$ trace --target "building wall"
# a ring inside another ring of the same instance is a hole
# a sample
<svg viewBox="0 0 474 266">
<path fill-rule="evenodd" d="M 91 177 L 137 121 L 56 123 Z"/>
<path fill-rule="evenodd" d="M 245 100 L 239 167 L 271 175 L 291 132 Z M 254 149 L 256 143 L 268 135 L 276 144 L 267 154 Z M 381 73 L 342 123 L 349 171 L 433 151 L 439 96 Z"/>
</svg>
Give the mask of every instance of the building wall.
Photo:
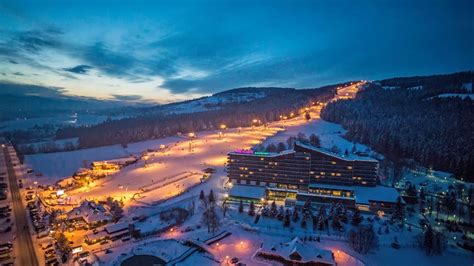
<svg viewBox="0 0 474 266">
<path fill-rule="evenodd" d="M 350 185 L 376 186 L 377 180 L 378 162 L 374 161 L 368 161 L 344 159 L 321 152 L 301 146 L 296 143 L 295 146 L 295 151 L 310 154 L 311 162 L 310 182 L 315 183 L 341 185 L 352 186 Z"/>
<path fill-rule="evenodd" d="M 275 186 L 283 188 L 298 189 L 306 190 L 309 183 L 309 177 L 310 161 L 309 156 L 301 153 L 292 153 L 275 156 L 262 156 L 238 154 L 230 153 L 228 157 L 228 165 L 227 169 L 229 178 L 232 183 L 239 184 L 257 185 L 266 186 Z"/>
</svg>

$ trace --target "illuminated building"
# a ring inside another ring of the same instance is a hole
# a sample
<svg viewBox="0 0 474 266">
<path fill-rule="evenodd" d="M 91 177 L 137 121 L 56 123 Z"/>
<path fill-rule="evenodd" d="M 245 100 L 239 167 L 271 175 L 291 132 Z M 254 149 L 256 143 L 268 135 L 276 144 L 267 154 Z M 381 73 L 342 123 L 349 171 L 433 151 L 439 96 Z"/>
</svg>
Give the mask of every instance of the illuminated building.
<svg viewBox="0 0 474 266">
<path fill-rule="evenodd" d="M 343 156 L 309 145 L 297 142 L 293 150 L 284 151 L 280 153 L 254 152 L 250 150 L 237 150 L 228 154 L 227 171 L 229 180 L 234 186 L 229 192 L 230 199 L 259 202 L 261 189 L 265 187 L 265 199 L 283 202 L 287 205 L 301 205 L 308 201 L 317 204 L 330 204 L 334 202 L 340 202 L 348 206 L 358 207 L 363 210 L 375 211 L 380 210 L 389 211 L 398 198 L 398 192 L 393 188 L 376 186 L 377 182 L 378 161 L 372 158 L 353 155 Z M 257 195 L 257 196 L 245 198 L 245 193 L 241 191 L 248 191 L 247 195 Z"/>
</svg>

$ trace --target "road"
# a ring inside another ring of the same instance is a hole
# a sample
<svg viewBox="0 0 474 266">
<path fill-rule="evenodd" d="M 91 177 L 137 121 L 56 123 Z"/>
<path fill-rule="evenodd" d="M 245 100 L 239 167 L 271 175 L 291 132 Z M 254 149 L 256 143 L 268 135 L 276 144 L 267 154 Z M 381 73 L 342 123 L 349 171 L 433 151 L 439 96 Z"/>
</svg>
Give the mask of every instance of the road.
<svg viewBox="0 0 474 266">
<path fill-rule="evenodd" d="M 17 180 L 15 171 L 13 167 L 7 146 L 3 150 L 5 157 L 5 161 L 9 178 L 10 187 L 12 199 L 14 218 L 15 216 L 16 226 L 17 242 L 19 249 L 18 257 L 16 259 L 16 265 L 24 265 L 35 266 L 39 265 L 32 240 L 28 228 L 28 220 L 26 211 L 25 206 L 23 206 L 22 200 Z"/>
</svg>

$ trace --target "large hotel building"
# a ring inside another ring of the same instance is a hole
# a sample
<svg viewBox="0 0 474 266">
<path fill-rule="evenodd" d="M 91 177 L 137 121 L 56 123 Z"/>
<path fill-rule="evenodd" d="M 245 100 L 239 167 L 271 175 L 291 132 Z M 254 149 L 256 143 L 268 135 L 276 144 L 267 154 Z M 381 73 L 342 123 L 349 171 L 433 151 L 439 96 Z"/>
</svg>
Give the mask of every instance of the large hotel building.
<svg viewBox="0 0 474 266">
<path fill-rule="evenodd" d="M 278 153 L 255 152 L 248 150 L 238 150 L 228 154 L 227 170 L 229 181 L 232 185 L 228 195 L 234 200 L 255 201 L 265 199 L 283 202 L 287 205 L 300 205 L 307 201 L 317 204 L 329 204 L 333 202 L 341 202 L 347 205 L 367 210 L 380 210 L 389 211 L 398 198 L 398 192 L 393 188 L 377 186 L 378 174 L 378 160 L 368 157 L 363 157 L 352 154 L 343 156 L 300 142 L 295 142 L 294 149 Z"/>
</svg>

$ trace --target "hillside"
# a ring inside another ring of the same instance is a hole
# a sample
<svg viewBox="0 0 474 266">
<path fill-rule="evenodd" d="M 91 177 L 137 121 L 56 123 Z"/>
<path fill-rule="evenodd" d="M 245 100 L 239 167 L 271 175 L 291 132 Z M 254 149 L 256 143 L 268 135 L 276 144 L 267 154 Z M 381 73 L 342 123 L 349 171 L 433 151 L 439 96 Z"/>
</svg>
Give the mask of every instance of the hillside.
<svg viewBox="0 0 474 266">
<path fill-rule="evenodd" d="M 474 181 L 474 101 L 469 97 L 442 97 L 447 94 L 467 94 L 472 92 L 473 72 L 465 72 L 448 75 L 389 79 L 373 83 L 363 91 L 359 92 L 356 98 L 352 100 L 334 102 L 327 105 L 322 111 L 321 117 L 325 120 L 341 124 L 348 131 L 346 135 L 348 139 L 366 144 L 378 152 L 383 154 L 399 168 L 404 165 L 412 165 L 416 162 L 428 167 L 436 167 L 436 169 L 455 173 L 458 177 Z"/>
<path fill-rule="evenodd" d="M 283 88 L 240 88 L 215 94 L 212 96 L 184 102 L 143 109 L 142 114 L 136 117 L 113 121 L 108 121 L 92 127 L 64 128 L 57 131 L 57 138 L 64 138 L 79 137 L 80 148 L 93 147 L 121 143 L 121 144 L 170 136 L 180 132 L 184 133 L 196 131 L 218 129 L 221 124 L 225 124 L 228 128 L 243 126 L 250 126 L 253 119 L 259 119 L 262 124 L 280 119 L 280 115 L 288 115 L 315 101 L 325 101 L 332 98 L 336 87 L 342 84 L 315 89 L 308 89 L 302 90 Z"/>
</svg>

